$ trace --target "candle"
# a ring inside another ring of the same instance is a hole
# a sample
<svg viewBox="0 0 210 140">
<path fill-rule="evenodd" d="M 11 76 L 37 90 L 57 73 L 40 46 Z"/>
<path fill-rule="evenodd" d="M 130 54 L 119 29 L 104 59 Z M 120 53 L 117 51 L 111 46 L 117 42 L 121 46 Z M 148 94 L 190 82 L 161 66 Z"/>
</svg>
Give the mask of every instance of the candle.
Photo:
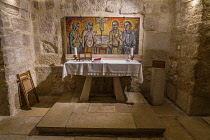
<svg viewBox="0 0 210 140">
<path fill-rule="evenodd" d="M 131 48 L 130 53 L 132 57 L 133 55 L 133 48 Z"/>
<path fill-rule="evenodd" d="M 75 55 L 77 55 L 77 47 L 74 48 Z"/>
</svg>

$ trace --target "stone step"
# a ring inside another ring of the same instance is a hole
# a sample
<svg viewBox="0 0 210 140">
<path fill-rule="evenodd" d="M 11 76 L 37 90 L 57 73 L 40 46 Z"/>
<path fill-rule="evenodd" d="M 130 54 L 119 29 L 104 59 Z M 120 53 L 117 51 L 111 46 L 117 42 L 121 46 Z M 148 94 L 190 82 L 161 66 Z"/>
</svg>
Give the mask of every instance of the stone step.
<svg viewBox="0 0 210 140">
<path fill-rule="evenodd" d="M 37 125 L 36 127 L 39 132 L 43 134 L 46 133 L 49 135 L 55 135 L 59 134 L 66 135 L 118 135 L 123 136 L 121 135 L 138 136 L 162 136 L 165 130 L 165 126 L 163 126 L 159 119 L 148 104 L 140 104 L 142 103 L 131 105 L 120 103 L 56 103 L 48 112 Z"/>
</svg>

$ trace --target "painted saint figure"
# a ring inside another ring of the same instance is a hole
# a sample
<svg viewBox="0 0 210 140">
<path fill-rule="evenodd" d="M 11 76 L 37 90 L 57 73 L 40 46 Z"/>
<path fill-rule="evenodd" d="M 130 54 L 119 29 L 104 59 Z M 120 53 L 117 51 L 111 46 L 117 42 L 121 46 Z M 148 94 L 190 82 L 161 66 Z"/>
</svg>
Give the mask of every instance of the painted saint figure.
<svg viewBox="0 0 210 140">
<path fill-rule="evenodd" d="M 119 24 L 118 21 L 113 21 L 112 24 L 112 29 L 109 34 L 109 41 L 108 45 L 111 49 L 112 51 L 108 53 L 117 54 L 121 54 L 122 52 L 122 47 L 123 43 L 122 38 L 122 30 L 121 32 L 118 28 Z"/>
<path fill-rule="evenodd" d="M 124 47 L 123 51 L 124 49 L 124 54 L 130 54 L 130 51 L 132 47 L 135 53 L 136 45 L 136 39 L 135 32 L 131 30 L 130 29 L 132 25 L 130 21 L 126 21 L 124 24 L 125 31 L 124 29 L 123 34 L 123 43 Z"/>
<path fill-rule="evenodd" d="M 74 22 L 72 25 L 72 29 L 69 34 L 69 38 L 70 50 L 72 54 L 76 53 L 74 52 L 74 48 L 76 47 L 78 52 L 82 52 L 83 50 L 82 51 L 82 46 L 81 42 L 82 44 L 82 40 L 81 38 L 78 30 L 80 25 L 79 24 L 78 22 Z"/>
<path fill-rule="evenodd" d="M 86 26 L 84 30 L 83 31 L 82 37 L 83 39 L 83 43 L 84 51 L 86 52 L 90 52 L 94 53 L 94 47 L 96 42 L 96 38 L 95 37 L 96 31 L 93 31 L 93 23 L 92 21 L 88 21 L 86 24 Z"/>
</svg>

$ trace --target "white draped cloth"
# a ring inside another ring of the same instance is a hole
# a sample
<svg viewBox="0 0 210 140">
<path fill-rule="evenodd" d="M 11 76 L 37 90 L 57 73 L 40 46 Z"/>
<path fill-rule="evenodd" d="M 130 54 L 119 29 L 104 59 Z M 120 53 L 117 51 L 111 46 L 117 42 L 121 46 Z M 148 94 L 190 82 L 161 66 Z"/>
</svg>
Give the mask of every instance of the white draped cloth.
<svg viewBox="0 0 210 140">
<path fill-rule="evenodd" d="M 143 77 L 142 68 L 142 64 L 135 60 L 128 60 L 130 61 L 124 60 L 101 60 L 101 62 L 100 63 L 96 63 L 89 61 L 78 61 L 70 60 L 66 62 L 65 62 L 63 67 L 63 71 L 62 78 L 65 78 L 68 74 L 73 75 L 93 76 L 99 76 L 97 77 L 103 76 L 108 77 L 132 76 L 138 77 L 139 83 L 143 83 Z"/>
</svg>

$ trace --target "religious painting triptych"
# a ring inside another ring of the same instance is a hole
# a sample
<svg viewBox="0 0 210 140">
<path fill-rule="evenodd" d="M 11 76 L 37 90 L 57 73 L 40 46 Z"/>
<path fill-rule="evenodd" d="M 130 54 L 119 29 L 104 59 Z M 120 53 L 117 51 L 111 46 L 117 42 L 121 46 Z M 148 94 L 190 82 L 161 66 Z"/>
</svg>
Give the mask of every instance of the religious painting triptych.
<svg viewBox="0 0 210 140">
<path fill-rule="evenodd" d="M 84 52 L 92 52 L 92 54 L 128 54 L 132 53 L 134 54 L 138 54 L 139 44 L 140 21 L 140 17 L 83 17 L 66 17 L 66 22 L 67 44 L 67 53 L 70 54 L 74 54 L 76 50 L 77 52 L 75 53 Z"/>
</svg>

